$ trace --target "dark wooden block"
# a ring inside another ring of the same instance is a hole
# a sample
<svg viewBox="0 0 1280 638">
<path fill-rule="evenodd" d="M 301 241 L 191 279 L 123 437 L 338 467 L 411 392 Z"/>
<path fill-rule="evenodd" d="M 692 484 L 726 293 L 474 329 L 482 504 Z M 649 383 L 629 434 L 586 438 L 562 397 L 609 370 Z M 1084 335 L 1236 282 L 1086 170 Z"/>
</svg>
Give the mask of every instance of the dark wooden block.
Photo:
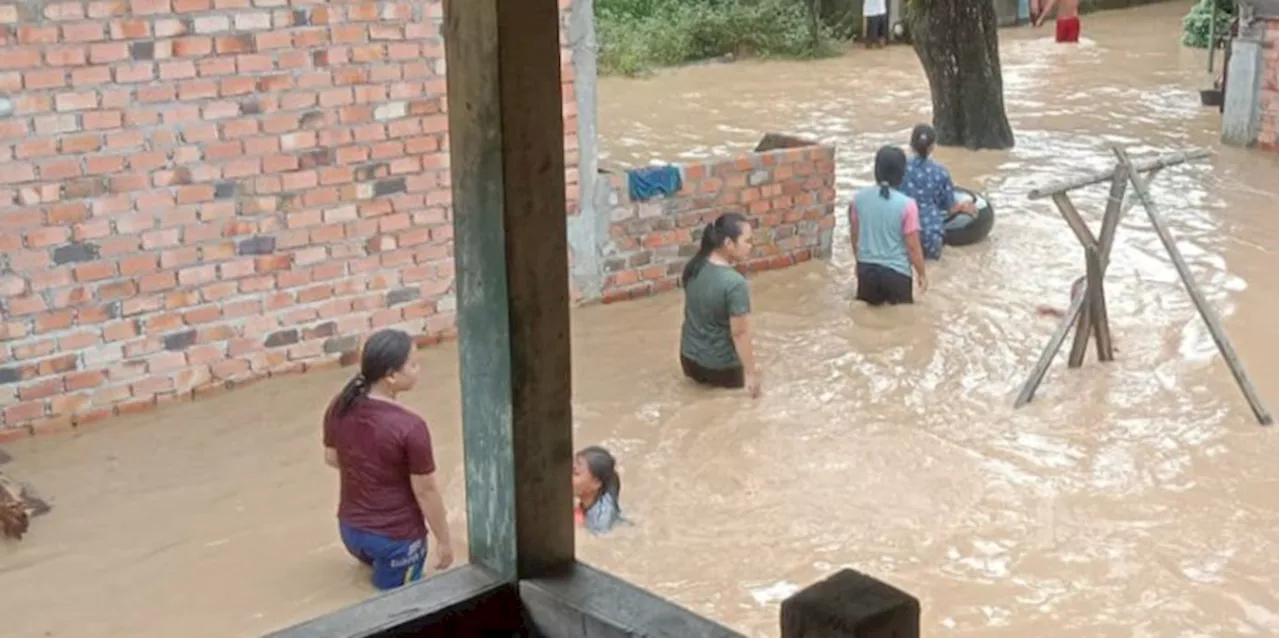
<svg viewBox="0 0 1280 638">
<path fill-rule="evenodd" d="M 920 603 L 914 596 L 872 577 L 850 569 L 844 569 L 786 599 L 781 606 L 781 638 L 918 638 L 920 634 Z"/>
<path fill-rule="evenodd" d="M 767 133 L 760 141 L 752 152 L 761 153 L 780 149 L 799 148 L 807 147 L 816 145 L 816 142 L 809 140 L 793 136 L 775 133 Z"/>
</svg>

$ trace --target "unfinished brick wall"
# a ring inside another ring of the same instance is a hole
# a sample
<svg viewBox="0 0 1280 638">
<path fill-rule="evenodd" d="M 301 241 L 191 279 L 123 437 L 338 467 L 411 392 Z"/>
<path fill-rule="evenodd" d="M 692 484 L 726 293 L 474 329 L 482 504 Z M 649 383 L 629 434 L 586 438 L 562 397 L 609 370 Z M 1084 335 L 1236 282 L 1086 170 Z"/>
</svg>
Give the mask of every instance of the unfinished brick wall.
<svg viewBox="0 0 1280 638">
<path fill-rule="evenodd" d="M 0 1 L 0 437 L 75 425 L 271 375 L 332 363 L 355 352 L 363 334 L 394 325 L 430 341 L 454 330 L 451 202 L 440 0 L 321 3 L 303 0 L 110 0 L 36 3 Z M 576 113 L 568 51 L 563 62 L 570 199 L 576 200 Z"/>
<path fill-rule="evenodd" d="M 1267 19 L 1263 44 L 1265 60 L 1264 67 L 1264 75 L 1259 96 L 1261 121 L 1259 128 L 1258 147 L 1275 152 L 1280 148 L 1280 137 L 1278 133 L 1277 112 L 1280 102 L 1277 75 L 1280 71 L 1280 59 L 1278 55 L 1277 43 L 1280 24 L 1276 19 Z"/>
<path fill-rule="evenodd" d="M 834 211 L 835 192 L 834 147 L 813 145 L 749 154 L 717 162 L 681 164 L 682 190 L 673 196 L 632 203 L 628 198 L 626 174 L 611 175 L 611 239 L 606 251 L 605 269 L 608 273 L 602 300 L 607 303 L 649 295 L 675 288 L 684 263 L 696 252 L 703 228 L 723 212 L 743 212 L 753 221 L 755 249 L 746 271 L 774 269 L 829 255 L 835 222 Z"/>
</svg>

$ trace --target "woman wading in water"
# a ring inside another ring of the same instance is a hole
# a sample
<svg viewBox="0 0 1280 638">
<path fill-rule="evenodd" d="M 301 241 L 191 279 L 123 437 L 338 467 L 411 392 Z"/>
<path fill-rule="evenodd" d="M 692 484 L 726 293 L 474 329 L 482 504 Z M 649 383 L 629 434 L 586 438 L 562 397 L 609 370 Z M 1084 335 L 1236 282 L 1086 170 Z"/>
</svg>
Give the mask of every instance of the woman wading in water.
<svg viewBox="0 0 1280 638">
<path fill-rule="evenodd" d="M 680 280 L 685 292 L 684 318 L 681 336 L 681 364 L 685 376 L 703 385 L 725 388 L 746 388 L 754 398 L 761 394 L 761 383 L 753 349 L 749 323 L 750 303 L 747 281 L 733 266 L 749 257 L 752 247 L 752 228 L 746 217 L 739 213 L 725 213 L 703 230 L 699 249 L 685 267 Z"/>
<path fill-rule="evenodd" d="M 906 154 L 897 146 L 884 146 L 876 153 L 874 165 L 876 184 L 862 189 L 855 193 L 849 205 L 850 236 L 856 263 L 857 289 L 856 298 L 873 306 L 914 303 L 912 269 L 922 293 L 928 286 L 920 239 L 920 221 L 916 201 L 898 191 L 906 169 Z"/>
<path fill-rule="evenodd" d="M 916 155 L 908 161 L 900 189 L 902 193 L 916 201 L 921 232 L 920 241 L 925 258 L 931 260 L 940 259 L 944 247 L 946 223 L 958 214 L 976 215 L 976 209 L 971 201 L 956 202 L 954 183 L 948 170 L 931 157 L 936 145 L 936 130 L 928 124 L 919 124 L 912 130 L 910 145 Z"/>
<path fill-rule="evenodd" d="M 369 336 L 361 356 L 360 371 L 334 399 L 325 416 L 323 437 L 326 463 L 338 469 L 341 478 L 338 514 L 340 535 L 347 550 L 359 560 L 372 568 L 372 583 L 379 589 L 394 588 L 421 579 L 427 552 L 428 524 L 438 543 L 436 569 L 445 569 L 454 561 L 447 515 L 438 486 L 430 433 L 424 420 L 397 402 L 395 396 L 414 387 L 419 372 L 410 336 L 398 330 L 383 330 Z"/>
</svg>

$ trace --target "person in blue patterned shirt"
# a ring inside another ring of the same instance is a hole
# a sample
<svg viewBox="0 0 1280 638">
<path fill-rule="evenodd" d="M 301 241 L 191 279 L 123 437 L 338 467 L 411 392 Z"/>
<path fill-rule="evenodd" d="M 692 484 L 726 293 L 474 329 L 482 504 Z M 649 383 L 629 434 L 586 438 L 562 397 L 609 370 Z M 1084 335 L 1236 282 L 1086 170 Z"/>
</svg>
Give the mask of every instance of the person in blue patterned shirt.
<svg viewBox="0 0 1280 638">
<path fill-rule="evenodd" d="M 921 229 L 920 237 L 925 259 L 935 260 L 940 258 L 943 247 L 946 221 L 958 214 L 976 214 L 976 209 L 971 201 L 956 202 L 954 185 L 947 169 L 930 157 L 936 143 L 936 130 L 928 124 L 919 124 L 912 130 L 910 145 L 916 156 L 909 160 L 905 178 L 900 189 L 902 193 L 915 200 L 918 206 Z"/>
</svg>

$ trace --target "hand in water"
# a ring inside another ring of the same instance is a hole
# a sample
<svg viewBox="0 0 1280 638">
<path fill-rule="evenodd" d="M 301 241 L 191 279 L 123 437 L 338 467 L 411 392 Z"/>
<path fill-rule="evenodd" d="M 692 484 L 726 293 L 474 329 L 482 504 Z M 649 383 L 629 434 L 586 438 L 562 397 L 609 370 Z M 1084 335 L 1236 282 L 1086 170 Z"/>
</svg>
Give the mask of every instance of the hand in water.
<svg viewBox="0 0 1280 638">
<path fill-rule="evenodd" d="M 762 393 L 761 381 L 758 373 L 754 374 L 748 375 L 745 381 L 745 387 L 752 398 L 759 398 Z"/>
<path fill-rule="evenodd" d="M 438 543 L 436 559 L 434 566 L 436 570 L 442 570 L 446 569 L 453 563 L 454 559 L 453 549 L 450 543 Z"/>
<path fill-rule="evenodd" d="M 928 290 L 929 284 L 927 275 L 923 273 L 918 273 L 917 280 L 919 291 L 922 294 Z"/>
</svg>

